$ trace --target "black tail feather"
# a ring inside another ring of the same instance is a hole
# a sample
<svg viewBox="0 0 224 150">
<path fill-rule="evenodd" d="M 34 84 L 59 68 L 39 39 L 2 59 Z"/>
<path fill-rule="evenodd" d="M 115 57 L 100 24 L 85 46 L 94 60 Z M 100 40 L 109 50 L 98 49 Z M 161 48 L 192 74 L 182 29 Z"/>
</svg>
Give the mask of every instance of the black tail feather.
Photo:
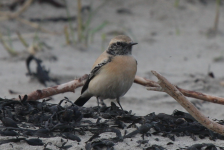
<svg viewBox="0 0 224 150">
<path fill-rule="evenodd" d="M 74 103 L 75 104 L 78 106 L 82 106 L 92 97 L 84 97 L 80 96 Z"/>
</svg>

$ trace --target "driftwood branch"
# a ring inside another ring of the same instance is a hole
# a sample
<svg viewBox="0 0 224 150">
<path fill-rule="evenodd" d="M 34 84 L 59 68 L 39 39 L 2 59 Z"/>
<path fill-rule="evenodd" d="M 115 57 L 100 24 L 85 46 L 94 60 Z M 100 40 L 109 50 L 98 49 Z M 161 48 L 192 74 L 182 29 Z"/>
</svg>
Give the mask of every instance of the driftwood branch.
<svg viewBox="0 0 224 150">
<path fill-rule="evenodd" d="M 28 96 L 27 100 L 33 100 L 33 101 L 49 97 L 50 96 L 51 96 L 67 92 L 75 92 L 75 89 L 79 87 L 83 86 L 86 81 L 86 80 L 88 77 L 88 75 L 86 74 L 84 75 L 80 78 L 76 80 L 71 81 L 63 84 L 52 87 L 46 88 L 47 89 L 37 90 L 27 95 Z M 23 98 L 25 96 L 22 96 L 22 100 Z"/>
<path fill-rule="evenodd" d="M 156 82 L 142 77 L 136 76 L 135 77 L 134 83 L 135 83 L 148 87 L 160 87 L 160 85 Z"/>
<path fill-rule="evenodd" d="M 159 84 L 167 94 L 168 94 L 172 97 L 194 117 L 197 121 L 207 128 L 222 135 L 224 135 L 224 126 L 221 125 L 211 120 L 202 114 L 192 103 L 188 101 L 186 97 L 173 85 L 165 78 L 159 74 L 155 71 L 152 71 L 152 72 L 159 80 Z"/>
<path fill-rule="evenodd" d="M 179 86 L 174 85 L 182 94 L 188 97 L 195 98 L 201 100 L 207 101 L 210 102 L 224 105 L 224 98 L 215 96 L 202 93 L 188 90 L 183 89 L 178 87 Z M 162 90 L 160 89 L 162 88 L 158 88 L 158 87 L 161 87 L 160 86 L 157 82 L 153 81 L 137 76 L 136 75 L 134 82 L 141 85 L 146 86 L 148 90 L 159 91 L 164 91 Z M 151 87 L 157 87 L 157 88 L 153 88 Z"/>
</svg>

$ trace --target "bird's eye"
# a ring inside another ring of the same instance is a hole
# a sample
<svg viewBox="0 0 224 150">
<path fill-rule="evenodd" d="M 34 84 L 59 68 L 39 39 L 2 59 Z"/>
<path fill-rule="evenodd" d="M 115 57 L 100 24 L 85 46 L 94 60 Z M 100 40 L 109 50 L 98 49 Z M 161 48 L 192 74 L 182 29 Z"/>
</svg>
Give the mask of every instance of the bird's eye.
<svg viewBox="0 0 224 150">
<path fill-rule="evenodd" d="M 117 46 L 121 46 L 123 44 L 121 42 L 117 42 L 116 44 Z"/>
</svg>

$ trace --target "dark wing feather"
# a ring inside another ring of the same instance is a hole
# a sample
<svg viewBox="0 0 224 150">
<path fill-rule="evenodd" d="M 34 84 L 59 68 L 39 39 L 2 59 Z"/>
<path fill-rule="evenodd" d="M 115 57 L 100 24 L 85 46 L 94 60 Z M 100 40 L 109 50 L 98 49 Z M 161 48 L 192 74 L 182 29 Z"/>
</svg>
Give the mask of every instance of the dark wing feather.
<svg viewBox="0 0 224 150">
<path fill-rule="evenodd" d="M 113 57 L 108 57 L 108 59 L 103 61 L 103 62 L 94 67 L 90 73 L 88 78 L 83 87 L 81 91 L 81 94 L 86 91 L 86 90 L 88 87 L 89 83 L 98 73 L 103 66 L 110 62 L 111 62 L 112 58 Z"/>
</svg>

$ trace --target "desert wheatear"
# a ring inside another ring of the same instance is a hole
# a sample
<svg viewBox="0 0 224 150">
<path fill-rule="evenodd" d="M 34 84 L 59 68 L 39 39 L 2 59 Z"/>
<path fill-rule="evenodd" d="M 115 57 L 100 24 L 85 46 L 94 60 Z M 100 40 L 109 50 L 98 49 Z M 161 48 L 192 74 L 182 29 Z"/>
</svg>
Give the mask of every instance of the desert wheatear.
<svg viewBox="0 0 224 150">
<path fill-rule="evenodd" d="M 108 49 L 103 52 L 95 62 L 92 68 L 92 70 L 86 82 L 83 87 L 81 92 L 81 96 L 74 103 L 79 106 L 83 106 L 92 96 L 96 96 L 97 100 L 110 99 L 116 99 L 119 106 L 123 109 L 119 102 L 120 97 L 124 96 L 130 88 L 133 83 L 137 69 L 137 62 L 132 55 L 132 46 L 137 44 L 132 41 L 128 36 L 124 35 L 119 35 L 112 39 L 109 44 Z"/>
</svg>

